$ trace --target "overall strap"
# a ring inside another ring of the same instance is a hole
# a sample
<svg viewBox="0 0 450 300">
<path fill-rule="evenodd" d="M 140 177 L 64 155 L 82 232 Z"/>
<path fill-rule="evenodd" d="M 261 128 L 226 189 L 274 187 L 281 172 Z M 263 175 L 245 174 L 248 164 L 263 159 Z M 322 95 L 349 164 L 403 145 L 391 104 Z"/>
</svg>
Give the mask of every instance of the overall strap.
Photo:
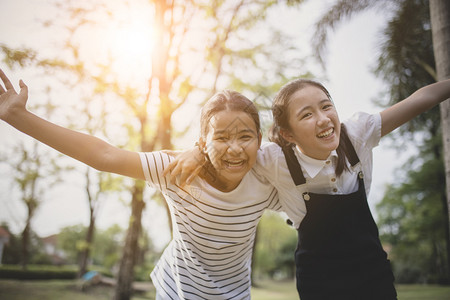
<svg viewBox="0 0 450 300">
<path fill-rule="evenodd" d="M 296 186 L 307 183 L 306 182 L 306 180 L 301 169 L 301 167 L 295 154 L 292 147 L 290 146 L 286 146 L 288 147 L 282 147 L 282 150 L 284 154 L 289 171 L 292 178 L 293 179 Z"/>
<path fill-rule="evenodd" d="M 347 146 L 349 146 L 345 148 L 345 154 L 351 165 L 353 167 L 360 161 L 355 149 L 348 136 L 348 134 L 342 134 L 342 131 L 341 134 L 342 138 L 340 142 L 345 142 L 343 143 Z M 341 123 L 341 127 L 345 127 L 345 125 Z"/>
</svg>

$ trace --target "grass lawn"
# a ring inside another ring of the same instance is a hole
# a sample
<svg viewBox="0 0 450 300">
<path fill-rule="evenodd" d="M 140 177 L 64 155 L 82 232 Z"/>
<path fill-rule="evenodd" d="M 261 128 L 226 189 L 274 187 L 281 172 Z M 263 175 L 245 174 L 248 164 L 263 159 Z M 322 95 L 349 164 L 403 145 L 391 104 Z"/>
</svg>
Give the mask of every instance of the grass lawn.
<svg viewBox="0 0 450 300">
<path fill-rule="evenodd" d="M 252 289 L 252 300 L 299 300 L 295 285 L 295 281 L 284 281 L 280 282 L 276 281 L 262 281 L 257 283 L 258 287 Z M 450 286 L 426 285 L 397 285 L 398 300 L 450 300 Z"/>
<path fill-rule="evenodd" d="M 79 300 L 110 300 L 113 294 L 113 290 L 110 286 L 100 285 L 90 287 L 84 292 L 81 291 L 76 281 L 70 280 L 25 281 L 11 280 L 0 280 L 0 298 L 3 300 L 25 300 L 29 299 L 38 300 L 58 300 L 62 299 Z M 256 281 L 257 286 L 252 289 L 252 300 L 299 300 L 297 294 L 294 281 Z M 400 285 L 397 287 L 399 300 L 446 300 L 450 299 L 450 286 L 420 285 Z M 148 292 L 133 296 L 132 300 L 154 300 L 154 290 Z"/>
<path fill-rule="evenodd" d="M 83 293 L 77 281 L 73 280 L 47 280 L 43 281 L 39 280 L 0 280 L 0 299 L 5 300 L 59 300 L 63 299 L 78 300 L 112 300 L 114 290 L 111 286 L 99 285 L 88 287 Z M 133 300 L 154 300 L 154 292 L 151 291 L 147 294 L 138 294 L 131 298 Z"/>
</svg>

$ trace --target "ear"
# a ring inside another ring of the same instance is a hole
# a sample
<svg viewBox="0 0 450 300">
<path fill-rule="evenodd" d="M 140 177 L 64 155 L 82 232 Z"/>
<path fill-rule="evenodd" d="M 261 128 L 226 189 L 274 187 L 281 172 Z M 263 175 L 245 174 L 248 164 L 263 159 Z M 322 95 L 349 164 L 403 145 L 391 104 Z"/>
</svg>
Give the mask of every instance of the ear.
<svg viewBox="0 0 450 300">
<path fill-rule="evenodd" d="M 198 142 L 198 146 L 199 148 L 202 153 L 206 153 L 206 144 L 203 138 L 200 137 Z"/>
<path fill-rule="evenodd" d="M 262 147 L 261 146 L 262 140 L 262 134 L 260 133 L 258 133 L 258 148 Z"/>
<path fill-rule="evenodd" d="M 279 132 L 280 134 L 284 139 L 290 143 L 296 144 L 296 142 L 292 134 L 289 130 L 282 129 L 281 128 Z"/>
</svg>

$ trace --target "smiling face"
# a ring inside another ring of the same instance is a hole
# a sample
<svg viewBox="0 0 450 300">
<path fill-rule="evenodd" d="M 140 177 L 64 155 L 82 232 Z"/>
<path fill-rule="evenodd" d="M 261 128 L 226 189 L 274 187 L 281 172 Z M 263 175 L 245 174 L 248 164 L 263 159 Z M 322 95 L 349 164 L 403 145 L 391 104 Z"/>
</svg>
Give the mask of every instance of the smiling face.
<svg viewBox="0 0 450 300">
<path fill-rule="evenodd" d="M 339 144 L 340 130 L 340 123 L 337 112 L 332 101 L 329 98 L 321 89 L 312 85 L 308 85 L 292 94 L 288 107 L 288 119 L 289 129 L 284 129 L 280 132 L 284 138 L 291 143 L 295 143 L 304 154 L 310 157 L 323 160 L 327 158 L 333 150 L 337 149 Z"/>
<path fill-rule="evenodd" d="M 241 111 L 222 110 L 214 114 L 210 119 L 205 140 L 201 142 L 216 172 L 216 176 L 215 181 L 209 183 L 221 191 L 230 191 L 237 187 L 247 172 L 252 168 L 256 161 L 257 152 L 260 145 L 260 134 L 256 126 L 255 121 L 248 113 Z"/>
</svg>

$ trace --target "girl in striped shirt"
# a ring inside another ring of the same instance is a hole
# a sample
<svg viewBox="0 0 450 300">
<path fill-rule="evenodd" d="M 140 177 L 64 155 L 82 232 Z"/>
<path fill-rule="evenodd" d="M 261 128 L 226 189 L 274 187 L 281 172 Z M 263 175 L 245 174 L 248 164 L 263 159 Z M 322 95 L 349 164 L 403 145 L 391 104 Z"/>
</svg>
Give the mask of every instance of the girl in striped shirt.
<svg viewBox="0 0 450 300">
<path fill-rule="evenodd" d="M 59 151 L 100 171 L 111 172 L 147 181 L 149 185 L 161 191 L 167 201 L 172 218 L 173 237 L 151 275 L 152 279 L 157 291 L 157 299 L 250 299 L 250 280 L 252 252 L 257 224 L 265 209 L 281 210 L 276 189 L 263 178 L 254 172 L 253 168 L 261 141 L 260 124 L 257 110 L 253 103 L 241 94 L 231 91 L 220 92 L 211 98 L 202 109 L 201 120 L 201 134 L 198 144 L 203 153 L 204 166 L 200 175 L 188 186 L 180 186 L 169 181 L 163 173 L 172 159 L 170 155 L 163 152 L 137 153 L 114 147 L 95 137 L 63 128 L 38 117 L 26 109 L 28 94 L 27 86 L 20 80 L 20 94 L 15 93 L 14 87 L 1 69 L 0 75 L 5 87 L 0 86 L 0 118 L 17 129 Z"/>
</svg>

